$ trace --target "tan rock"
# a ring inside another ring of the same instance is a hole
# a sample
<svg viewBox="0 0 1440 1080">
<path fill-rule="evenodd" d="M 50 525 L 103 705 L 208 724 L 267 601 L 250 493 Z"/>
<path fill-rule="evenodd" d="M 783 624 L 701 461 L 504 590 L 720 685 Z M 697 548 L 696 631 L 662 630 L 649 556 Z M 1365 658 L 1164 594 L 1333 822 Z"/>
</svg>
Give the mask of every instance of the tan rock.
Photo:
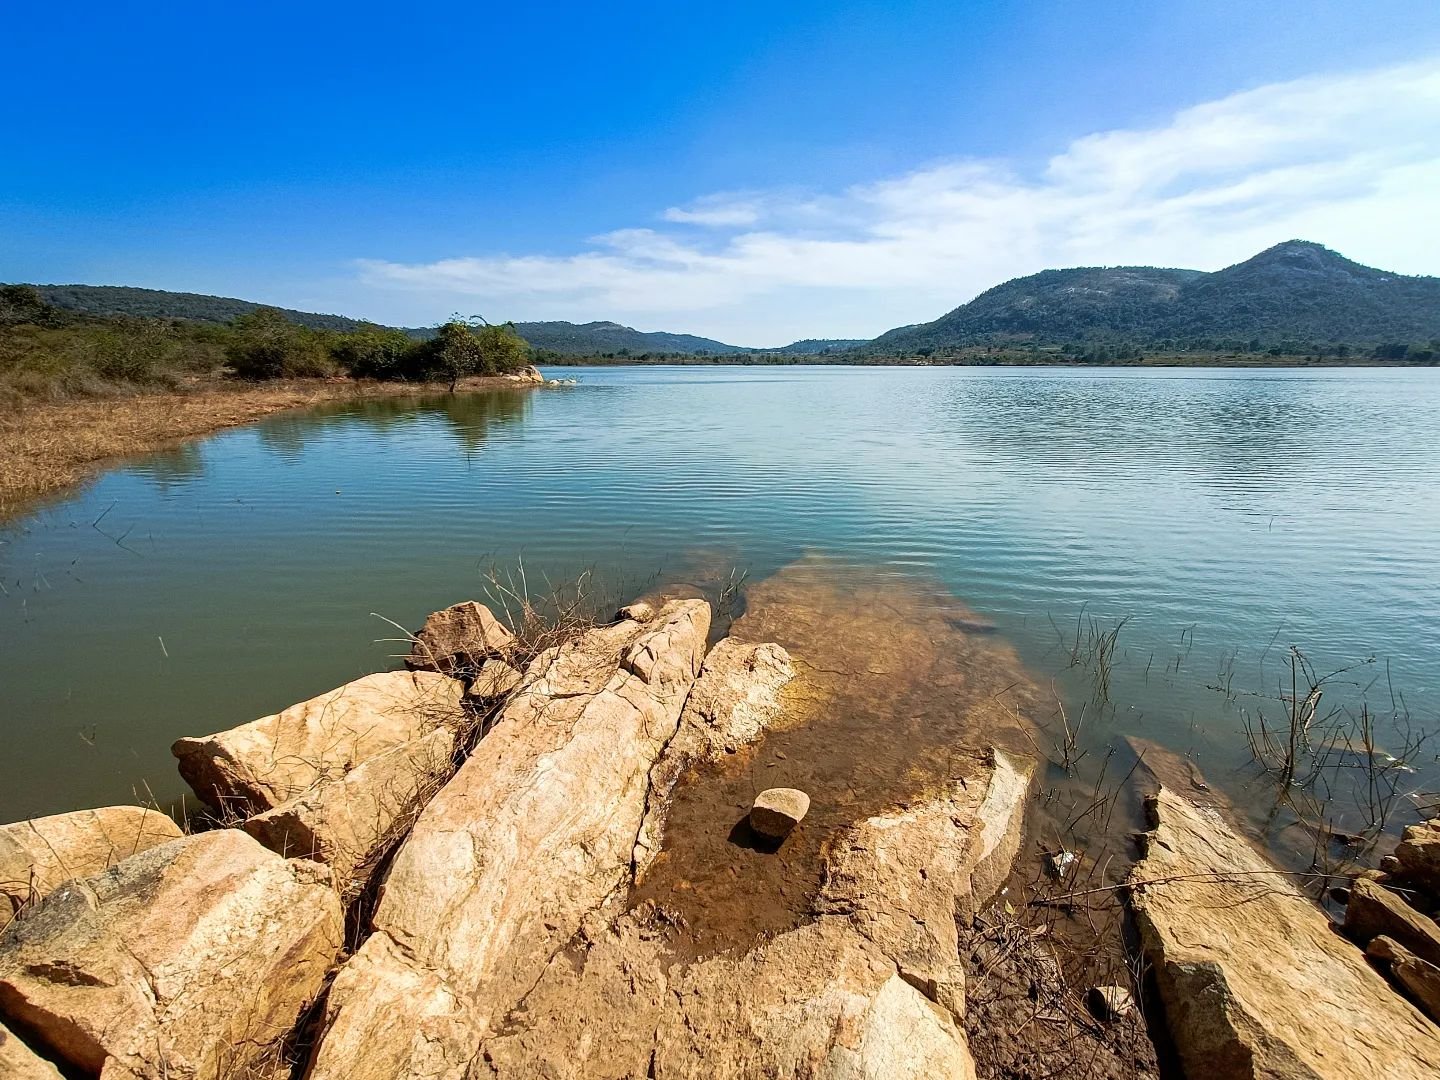
<svg viewBox="0 0 1440 1080">
<path fill-rule="evenodd" d="M 780 714 L 779 692 L 795 675 L 788 652 L 776 644 L 745 644 L 726 637 L 707 653 L 700 675 L 686 701 L 676 734 L 651 772 L 647 811 L 635 848 L 636 872 L 641 873 L 661 847 L 664 820 L 671 792 L 685 771 L 701 763 L 712 761 L 756 740 Z M 623 613 L 643 605 L 630 605 Z"/>
<path fill-rule="evenodd" d="M 1431 964 L 1440 964 L 1440 928 L 1434 921 L 1413 908 L 1398 894 L 1371 880 L 1357 879 L 1352 886 L 1346 912 L 1344 927 L 1345 934 L 1363 948 L 1374 938 L 1381 935 L 1388 936 Z"/>
<path fill-rule="evenodd" d="M 779 840 L 785 838 L 804 818 L 809 811 L 810 799 L 806 792 L 792 788 L 771 788 L 761 792 L 756 796 L 749 815 L 750 828 L 757 834 L 768 839 Z"/>
<path fill-rule="evenodd" d="M 321 783 L 341 779 L 366 760 L 445 726 L 463 723 L 460 701 L 464 687 L 459 681 L 431 672 L 394 671 L 370 675 L 251 723 L 201 738 L 182 738 L 172 746 L 181 774 L 207 803 L 243 814 L 264 812 L 306 793 Z"/>
<path fill-rule="evenodd" d="M 308 857 L 331 866 L 342 894 L 362 884 L 369 869 L 407 830 L 422 807 L 453 773 L 456 732 L 450 725 L 370 757 L 339 779 L 312 787 L 308 792 L 247 820 L 242 827 L 267 847 L 287 857 Z"/>
<path fill-rule="evenodd" d="M 1400 875 L 1440 898 L 1440 817 L 1405 829 L 1401 839 L 1393 854 L 1398 863 Z"/>
<path fill-rule="evenodd" d="M 487 702 L 493 702 L 504 698 L 515 690 L 523 681 L 523 674 L 505 661 L 493 658 L 486 661 L 471 683 L 466 692 L 467 698 Z"/>
<path fill-rule="evenodd" d="M 19 909 L 42 898 L 68 879 L 93 876 L 127 857 L 182 836 L 181 830 L 165 813 L 131 806 L 112 806 L 33 819 L 0 827 L 0 926 L 6 921 L 3 901 L 8 898 L 11 908 Z"/>
<path fill-rule="evenodd" d="M 0 1078 L 7 1080 L 62 1080 L 62 1075 L 52 1064 L 35 1054 L 15 1035 L 0 1023 Z"/>
<path fill-rule="evenodd" d="M 957 922 L 969 923 L 977 908 L 989 901 L 1006 878 L 1023 835 L 1025 814 L 1034 770 L 1033 763 L 996 751 L 988 753 L 982 766 L 964 769 L 970 779 L 954 782 L 944 791 L 916 805 L 862 821 L 845 832 L 828 850 L 822 887 L 814 905 L 819 912 L 844 915 L 894 962 L 902 976 L 957 1017 L 963 1016 L 964 972 L 959 957 Z"/>
<path fill-rule="evenodd" d="M 1440 1023 L 1440 968 L 1420 958 L 1389 937 L 1380 936 L 1373 939 L 1366 948 L 1367 955 L 1386 962 L 1391 976 L 1429 1018 Z"/>
<path fill-rule="evenodd" d="M 514 635 L 482 604 L 470 600 L 430 614 L 416 636 L 406 664 L 413 670 L 439 671 L 446 674 L 478 670 L 487 659 L 506 656 L 515 643 Z"/>
<path fill-rule="evenodd" d="M 64 884 L 0 936 L 0 1011 L 27 1030 L 44 1052 L 82 1072 L 148 1080 L 180 1076 L 203 1080 L 234 1075 L 257 1061 L 291 1030 L 298 1016 L 319 993 L 342 940 L 343 917 L 327 871 L 309 862 L 287 862 L 237 830 L 219 830 L 166 843 L 134 856 L 96 876 Z"/>
<path fill-rule="evenodd" d="M 375 929 L 328 997 L 327 1029 L 314 1057 L 311 1078 L 449 1076 L 471 1058 L 478 1041 L 538 979 L 558 947 L 575 933 L 584 917 L 628 881 L 631 856 L 645 806 L 648 773 L 674 730 L 703 656 L 711 612 L 703 600 L 667 603 L 649 623 L 626 622 L 593 630 L 537 659 L 526 674 L 526 684 L 451 782 L 430 802 L 396 855 L 374 917 Z M 372 1005 L 387 985 L 423 985 L 421 1014 L 464 1017 L 459 1028 L 476 1034 L 450 1042 L 432 1040 L 421 1022 L 404 1046 L 396 1047 L 394 1021 Z"/>
<path fill-rule="evenodd" d="M 1147 804 L 1156 824 L 1145 840 L 1145 858 L 1131 871 L 1129 901 L 1147 958 L 1154 968 L 1169 1027 L 1187 1074 L 1221 1080 L 1236 1078 L 1320 1078 L 1360 1076 L 1415 1080 L 1440 1074 L 1440 1032 L 1412 1006 L 1393 993 L 1357 951 L 1332 932 L 1324 915 L 1212 809 L 1202 809 L 1163 787 Z"/>
</svg>

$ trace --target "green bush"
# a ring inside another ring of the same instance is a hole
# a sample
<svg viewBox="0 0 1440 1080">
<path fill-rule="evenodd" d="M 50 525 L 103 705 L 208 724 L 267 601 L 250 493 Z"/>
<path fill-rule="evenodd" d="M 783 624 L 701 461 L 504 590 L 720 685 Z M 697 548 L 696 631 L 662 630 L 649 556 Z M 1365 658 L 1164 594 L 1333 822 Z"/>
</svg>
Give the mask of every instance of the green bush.
<svg viewBox="0 0 1440 1080">
<path fill-rule="evenodd" d="M 382 380 L 402 380 L 415 378 L 417 370 L 416 354 L 422 345 L 401 331 L 375 327 L 357 332 L 337 335 L 331 339 L 330 352 L 336 363 L 352 377 Z"/>
<path fill-rule="evenodd" d="M 326 377 L 337 372 L 321 333 L 291 323 L 278 311 L 267 308 L 236 318 L 232 324 L 232 339 L 226 351 L 227 360 L 237 377 L 249 380 L 284 378 Z"/>
</svg>

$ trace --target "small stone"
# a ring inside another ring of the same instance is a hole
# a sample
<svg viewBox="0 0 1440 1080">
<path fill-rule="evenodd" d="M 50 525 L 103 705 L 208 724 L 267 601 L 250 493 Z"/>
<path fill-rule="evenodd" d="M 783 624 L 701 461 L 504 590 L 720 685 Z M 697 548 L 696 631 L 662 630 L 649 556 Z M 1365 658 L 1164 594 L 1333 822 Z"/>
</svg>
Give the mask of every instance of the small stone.
<svg viewBox="0 0 1440 1080">
<path fill-rule="evenodd" d="M 486 661 L 466 691 L 466 698 L 484 701 L 495 701 L 507 697 L 523 680 L 523 675 L 511 665 L 500 659 L 491 659 Z"/>
<path fill-rule="evenodd" d="M 423 628 L 415 637 L 406 665 L 413 671 L 427 670 L 450 674 L 478 669 L 486 659 L 505 655 L 515 643 L 514 636 L 485 605 L 472 601 L 454 605 L 431 614 L 426 620 Z"/>
<path fill-rule="evenodd" d="M 640 622 L 648 622 L 654 618 L 656 609 L 650 604 L 643 601 L 638 601 L 619 609 L 616 616 L 618 621 L 630 620 Z"/>
<path fill-rule="evenodd" d="M 1087 1005 L 1094 1016 L 1103 1021 L 1113 1021 L 1123 1018 L 1133 1010 L 1135 1003 L 1129 991 L 1122 987 L 1111 985 L 1091 987 L 1087 995 Z"/>
<path fill-rule="evenodd" d="M 1401 870 L 1401 864 L 1399 860 L 1396 856 L 1390 855 L 1380 859 L 1378 866 L 1380 872 L 1387 874 L 1394 874 Z"/>
<path fill-rule="evenodd" d="M 761 792 L 754 801 L 749 818 L 751 828 L 759 835 L 773 839 L 783 839 L 804 819 L 810 806 L 810 798 L 805 792 L 792 788 L 772 788 Z"/>
</svg>

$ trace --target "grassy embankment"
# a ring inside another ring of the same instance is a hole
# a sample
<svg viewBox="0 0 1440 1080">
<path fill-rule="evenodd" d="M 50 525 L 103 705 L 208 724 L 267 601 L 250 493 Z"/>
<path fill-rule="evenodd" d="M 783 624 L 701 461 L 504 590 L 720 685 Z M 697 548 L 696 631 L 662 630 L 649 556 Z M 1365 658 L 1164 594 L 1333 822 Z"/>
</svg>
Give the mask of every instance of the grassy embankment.
<svg viewBox="0 0 1440 1080">
<path fill-rule="evenodd" d="M 245 423 L 275 412 L 331 400 L 382 394 L 407 395 L 514 385 L 500 377 L 528 366 L 528 348 L 510 329 L 449 324 L 427 342 L 379 326 L 349 333 L 313 330 L 291 324 L 274 313 L 260 312 L 226 326 L 182 321 L 77 316 L 51 308 L 25 287 L 0 286 L 0 520 L 19 512 L 27 500 L 86 478 L 97 464 L 115 456 L 149 451 L 183 438 Z"/>
</svg>

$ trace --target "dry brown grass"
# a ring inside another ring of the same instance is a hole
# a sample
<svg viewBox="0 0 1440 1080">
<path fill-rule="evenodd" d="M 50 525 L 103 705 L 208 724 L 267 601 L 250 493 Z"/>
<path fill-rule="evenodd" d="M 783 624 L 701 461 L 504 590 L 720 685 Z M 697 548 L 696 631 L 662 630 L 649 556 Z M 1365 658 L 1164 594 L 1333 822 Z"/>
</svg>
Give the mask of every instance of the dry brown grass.
<svg viewBox="0 0 1440 1080">
<path fill-rule="evenodd" d="M 177 391 L 105 399 L 33 404 L 0 419 L 0 521 L 23 511 L 30 499 L 87 479 L 101 463 L 120 456 L 148 452 L 183 439 L 255 421 L 269 414 L 328 401 L 367 397 L 443 393 L 443 386 L 409 383 L 362 383 L 347 379 L 290 381 L 252 384 L 205 378 L 192 380 Z M 515 386 L 504 379 L 477 379 L 464 382 L 460 389 L 473 390 Z"/>
</svg>

